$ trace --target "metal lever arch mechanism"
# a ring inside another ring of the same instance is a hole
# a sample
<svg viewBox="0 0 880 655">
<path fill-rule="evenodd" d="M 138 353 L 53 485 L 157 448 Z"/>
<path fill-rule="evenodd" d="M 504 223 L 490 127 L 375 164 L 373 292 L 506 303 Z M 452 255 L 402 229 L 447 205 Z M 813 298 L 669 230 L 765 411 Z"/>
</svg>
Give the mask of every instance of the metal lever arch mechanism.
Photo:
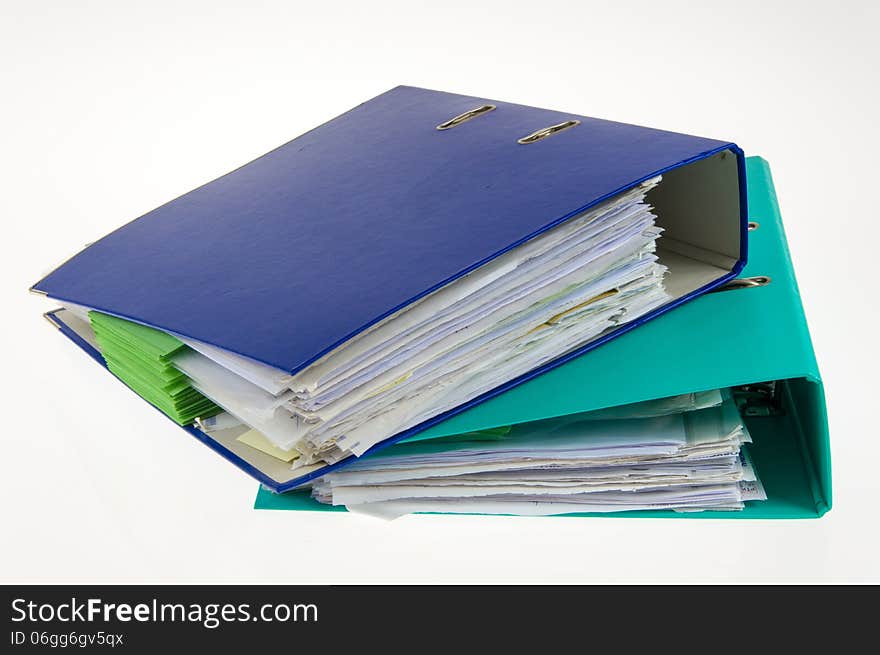
<svg viewBox="0 0 880 655">
<path fill-rule="evenodd" d="M 543 139 L 557 133 L 574 127 L 580 124 L 580 120 L 574 119 L 540 129 L 518 140 L 518 144 L 530 144 Z"/>
<path fill-rule="evenodd" d="M 572 119 L 564 122 L 539 129 L 517 140 L 518 144 L 530 144 L 538 141 L 557 133 L 579 125 L 581 121 L 576 119 Z M 436 126 L 436 129 L 441 131 L 453 128 L 461 124 L 483 115 L 496 109 L 496 105 L 483 105 L 462 113 Z"/>
<path fill-rule="evenodd" d="M 764 286 L 770 283 L 771 279 L 769 276 L 753 276 L 755 277 L 736 278 L 711 291 L 711 293 L 740 289 Z"/>
<path fill-rule="evenodd" d="M 436 130 L 446 130 L 457 126 L 463 123 L 483 115 L 496 109 L 496 105 L 484 105 L 458 115 L 451 119 L 436 126 Z"/>
</svg>

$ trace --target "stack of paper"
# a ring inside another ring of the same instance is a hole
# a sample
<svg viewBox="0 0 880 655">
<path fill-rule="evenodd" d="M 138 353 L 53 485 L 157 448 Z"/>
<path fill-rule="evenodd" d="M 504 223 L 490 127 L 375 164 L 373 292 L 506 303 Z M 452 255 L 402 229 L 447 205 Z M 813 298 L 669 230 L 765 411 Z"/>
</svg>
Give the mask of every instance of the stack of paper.
<svg viewBox="0 0 880 655">
<path fill-rule="evenodd" d="M 173 366 L 190 391 L 211 400 L 201 405 L 179 407 L 154 391 L 164 378 L 142 385 L 139 370 L 123 369 L 104 326 L 125 324 L 87 308 L 65 304 L 72 311 L 89 316 L 99 333 L 98 343 L 112 370 L 146 399 L 179 421 L 195 417 L 194 407 L 202 408 L 202 417 L 212 414 L 215 404 L 255 431 L 266 446 L 284 454 L 294 467 L 336 462 L 352 455 L 360 456 L 378 443 L 472 399 L 589 342 L 615 326 L 635 319 L 671 300 L 663 288 L 664 267 L 654 253 L 660 232 L 645 195 L 661 181 L 655 177 L 507 252 L 364 331 L 295 375 L 175 334 L 158 355 L 163 366 Z M 142 346 L 152 358 L 148 340 L 125 342 L 134 362 L 143 359 Z"/>
<path fill-rule="evenodd" d="M 546 420 L 513 427 L 506 435 L 493 442 L 465 441 L 455 444 L 428 441 L 399 444 L 317 479 L 312 495 L 321 502 L 347 506 L 351 510 L 389 518 L 412 512 L 432 512 L 547 515 L 582 512 L 613 512 L 631 510 L 668 509 L 687 511 L 710 509 L 741 510 L 745 501 L 767 499 L 742 445 L 752 441 L 729 392 L 704 394 L 684 396 L 615 409 L 616 418 L 609 418 L 610 410 Z"/>
</svg>

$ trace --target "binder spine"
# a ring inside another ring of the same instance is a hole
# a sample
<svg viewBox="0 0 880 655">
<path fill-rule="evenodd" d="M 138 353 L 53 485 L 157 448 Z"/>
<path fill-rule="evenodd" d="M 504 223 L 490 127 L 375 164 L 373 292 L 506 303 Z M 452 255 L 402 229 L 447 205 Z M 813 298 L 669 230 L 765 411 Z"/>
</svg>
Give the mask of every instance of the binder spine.
<svg viewBox="0 0 880 655">
<path fill-rule="evenodd" d="M 769 165 L 764 159 L 755 156 L 751 159 L 750 174 L 752 181 L 767 192 L 754 198 L 750 208 L 749 225 L 757 244 L 766 239 L 772 241 L 781 251 L 781 263 L 772 269 L 757 269 L 747 271 L 772 280 L 772 285 L 786 285 L 786 292 L 773 297 L 778 311 L 788 316 L 785 338 L 797 343 L 798 361 L 789 363 L 790 370 L 779 376 L 783 383 L 787 406 L 791 409 L 806 471 L 818 516 L 825 514 L 832 505 L 830 448 L 824 390 L 796 278 Z"/>
<path fill-rule="evenodd" d="M 819 379 L 802 378 L 797 380 L 789 381 L 785 386 L 787 404 L 791 409 L 806 472 L 817 513 L 820 517 L 830 510 L 832 504 L 830 451 L 823 383 Z"/>
</svg>

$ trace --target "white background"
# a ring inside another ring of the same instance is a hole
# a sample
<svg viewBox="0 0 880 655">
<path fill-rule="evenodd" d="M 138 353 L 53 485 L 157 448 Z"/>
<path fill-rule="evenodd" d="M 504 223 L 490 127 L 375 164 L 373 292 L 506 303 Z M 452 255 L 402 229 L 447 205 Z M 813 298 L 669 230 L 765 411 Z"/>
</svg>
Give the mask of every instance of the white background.
<svg viewBox="0 0 880 655">
<path fill-rule="evenodd" d="M 880 533 L 878 299 L 878 25 L 880 13 L 873 2 L 476 2 L 169 2 L 1 2 L 0 18 L 0 215 L 2 219 L 2 515 L 0 582 L 857 582 L 880 582 L 877 544 Z M 52 304 L 25 291 L 48 270 L 115 227 L 253 158 L 388 88 L 402 83 L 487 97 L 731 140 L 770 160 L 819 362 L 826 382 L 833 448 L 835 508 L 822 520 L 790 521 L 649 520 L 412 516 L 388 523 L 340 513 L 255 512 L 251 508 L 257 484 L 175 427 L 87 358 L 40 317 Z"/>
</svg>

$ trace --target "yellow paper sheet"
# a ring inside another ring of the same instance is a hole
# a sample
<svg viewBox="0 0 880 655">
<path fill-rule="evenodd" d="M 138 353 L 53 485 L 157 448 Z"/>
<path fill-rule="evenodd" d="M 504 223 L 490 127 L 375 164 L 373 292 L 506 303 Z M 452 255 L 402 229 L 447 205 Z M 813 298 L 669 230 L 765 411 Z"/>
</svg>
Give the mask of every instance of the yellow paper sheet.
<svg viewBox="0 0 880 655">
<path fill-rule="evenodd" d="M 261 451 L 262 452 L 285 462 L 290 462 L 297 458 L 299 454 L 296 450 L 286 451 L 279 448 L 272 443 L 261 433 L 256 430 L 251 429 L 238 437 L 237 441 Z"/>
</svg>

